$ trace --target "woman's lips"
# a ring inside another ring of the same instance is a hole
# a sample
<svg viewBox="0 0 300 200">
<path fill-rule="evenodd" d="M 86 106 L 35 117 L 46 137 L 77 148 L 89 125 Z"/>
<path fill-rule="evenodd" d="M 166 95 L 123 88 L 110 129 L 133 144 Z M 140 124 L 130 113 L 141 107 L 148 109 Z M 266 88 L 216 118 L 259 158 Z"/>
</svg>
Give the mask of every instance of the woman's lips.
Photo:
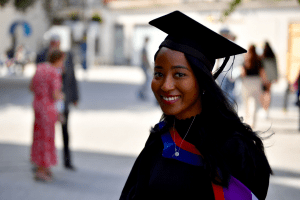
<svg viewBox="0 0 300 200">
<path fill-rule="evenodd" d="M 168 104 L 172 104 L 179 100 L 180 96 L 179 95 L 177 96 L 165 96 L 161 95 L 161 100 L 162 98 L 163 103 Z"/>
</svg>

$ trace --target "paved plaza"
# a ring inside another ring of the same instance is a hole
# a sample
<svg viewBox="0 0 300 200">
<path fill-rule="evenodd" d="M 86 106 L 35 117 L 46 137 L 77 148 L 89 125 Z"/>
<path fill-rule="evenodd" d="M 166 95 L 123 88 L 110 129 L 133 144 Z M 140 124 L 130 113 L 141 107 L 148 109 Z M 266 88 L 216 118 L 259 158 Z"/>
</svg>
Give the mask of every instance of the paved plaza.
<svg viewBox="0 0 300 200">
<path fill-rule="evenodd" d="M 69 171 L 64 169 L 62 163 L 62 133 L 58 123 L 56 127 L 56 142 L 59 164 L 53 168 L 54 181 L 50 183 L 42 183 L 34 181 L 30 161 L 30 146 L 32 141 L 33 111 L 31 106 L 32 96 L 28 89 L 28 85 L 30 78 L 34 72 L 34 66 L 28 66 L 23 77 L 9 76 L 0 76 L 0 200 L 15 200 L 56 199 L 60 200 L 73 199 L 77 200 L 84 199 L 111 200 L 118 199 L 130 170 L 136 157 L 143 147 L 152 126 L 160 120 L 161 112 L 149 90 L 149 99 L 145 101 L 137 100 L 137 91 L 144 78 L 141 70 L 136 67 L 96 67 L 85 73 L 79 68 L 75 71 L 79 81 L 80 96 L 81 99 L 77 108 L 73 108 L 70 115 L 70 128 L 72 153 L 76 171 Z M 290 95 L 288 111 L 284 112 L 282 108 L 284 85 L 281 81 L 272 87 L 273 99 L 269 119 L 264 119 L 258 112 L 258 122 L 255 130 L 266 132 L 261 135 L 267 137 L 270 133 L 276 132 L 271 138 L 264 140 L 267 155 L 275 174 L 272 177 L 267 200 L 297 200 L 300 196 L 300 132 L 298 132 L 298 108 L 294 105 L 295 95 Z M 243 114 L 242 105 L 238 113 Z"/>
</svg>

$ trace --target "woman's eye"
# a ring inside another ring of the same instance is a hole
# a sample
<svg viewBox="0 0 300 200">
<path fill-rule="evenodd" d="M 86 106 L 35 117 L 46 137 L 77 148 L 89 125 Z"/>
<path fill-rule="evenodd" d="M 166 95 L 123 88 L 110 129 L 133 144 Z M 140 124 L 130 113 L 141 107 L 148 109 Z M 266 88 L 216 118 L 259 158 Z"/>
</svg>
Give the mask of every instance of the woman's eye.
<svg viewBox="0 0 300 200">
<path fill-rule="evenodd" d="M 154 72 L 154 77 L 162 77 L 163 76 L 162 73 L 158 72 Z"/>
<path fill-rule="evenodd" d="M 175 76 L 178 77 L 184 77 L 186 75 L 183 73 L 176 73 Z"/>
</svg>

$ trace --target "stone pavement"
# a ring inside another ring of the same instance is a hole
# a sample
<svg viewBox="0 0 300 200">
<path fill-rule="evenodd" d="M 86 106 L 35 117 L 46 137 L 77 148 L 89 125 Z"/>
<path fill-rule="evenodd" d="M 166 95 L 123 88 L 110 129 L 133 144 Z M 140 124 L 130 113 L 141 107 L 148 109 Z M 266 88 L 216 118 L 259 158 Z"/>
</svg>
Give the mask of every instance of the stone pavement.
<svg viewBox="0 0 300 200">
<path fill-rule="evenodd" d="M 78 169 L 74 172 L 65 170 L 62 166 L 61 160 L 62 134 L 58 123 L 56 127 L 56 145 L 58 149 L 59 163 L 53 170 L 55 178 L 52 183 L 34 182 L 29 161 L 30 155 L 30 147 L 32 136 L 33 112 L 31 106 L 32 97 L 27 88 L 29 80 L 34 72 L 34 66 L 26 67 L 24 77 L 0 77 L 0 195 L 0 199 L 8 200 L 27 199 L 98 199 L 109 200 L 118 199 L 129 172 L 136 157 L 142 148 L 148 136 L 150 127 L 157 123 L 161 114 L 160 109 L 155 105 L 153 96 L 146 102 L 139 101 L 136 97 L 136 93 L 143 78 L 142 72 L 137 67 L 100 67 L 92 69 L 86 74 L 80 69 L 75 70 L 79 81 L 81 102 L 77 108 L 72 109 L 70 120 L 71 146 L 73 153 L 74 166 Z M 272 128 L 265 136 L 274 131 L 275 135 L 265 141 L 267 155 L 275 174 L 272 178 L 267 200 L 290 200 L 299 199 L 300 193 L 300 134 L 298 130 L 298 109 L 293 105 L 294 95 L 290 97 L 289 108 L 285 114 L 282 110 L 283 85 L 279 83 L 272 88 L 274 96 L 268 121 L 259 115 L 256 130 L 264 131 Z"/>
</svg>

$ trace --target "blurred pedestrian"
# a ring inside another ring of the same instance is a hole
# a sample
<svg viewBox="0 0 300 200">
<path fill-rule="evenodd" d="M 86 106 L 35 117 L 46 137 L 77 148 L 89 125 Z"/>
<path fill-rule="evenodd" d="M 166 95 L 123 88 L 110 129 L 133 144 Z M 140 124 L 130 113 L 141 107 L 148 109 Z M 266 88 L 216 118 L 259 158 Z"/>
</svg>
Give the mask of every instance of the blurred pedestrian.
<svg viewBox="0 0 300 200">
<path fill-rule="evenodd" d="M 241 69 L 243 62 L 243 57 L 240 53 L 239 55 L 231 56 L 226 66 L 223 71 L 219 76 L 217 80 L 218 83 L 222 89 L 228 97 L 230 101 L 235 102 L 236 102 L 236 93 L 235 95 L 236 87 L 236 83 L 235 85 L 236 80 L 240 77 L 241 73 Z M 236 36 L 228 29 L 227 28 L 223 28 L 222 30 L 221 28 L 220 35 L 221 35 L 227 39 L 228 39 L 234 42 L 236 40 Z M 217 60 L 217 64 L 219 67 L 219 63 L 220 59 Z"/>
<path fill-rule="evenodd" d="M 144 38 L 144 42 L 143 47 L 141 53 L 141 68 L 143 71 L 145 78 L 145 80 L 140 89 L 139 88 L 138 97 L 142 100 L 147 100 L 147 93 L 149 89 L 151 77 L 151 73 L 152 69 L 149 61 L 148 56 L 147 46 L 149 41 L 149 37 L 148 36 Z"/>
<path fill-rule="evenodd" d="M 215 81 L 218 76 L 225 66 L 230 56 L 247 52 L 246 50 L 222 37 L 179 11 L 176 11 L 148 22 L 169 35 L 165 38 L 155 55 L 154 76 L 152 82 L 152 90 L 163 112 L 160 122 L 152 129 L 144 148 L 136 160 L 121 194 L 120 200 L 147 199 L 163 200 L 202 199 L 208 200 L 225 199 L 257 199 L 264 200 L 267 194 L 270 175 L 272 171 L 265 155 L 262 141 L 250 127 L 241 121 L 233 107 Z M 218 71 L 212 74 L 215 59 L 225 57 L 224 62 Z"/>
<path fill-rule="evenodd" d="M 55 145 L 55 123 L 59 118 L 59 112 L 61 108 L 60 102 L 63 100 L 62 85 L 62 80 L 61 73 L 64 61 L 64 53 L 59 50 L 54 50 L 49 53 L 48 62 L 40 63 L 37 67 L 36 72 L 30 83 L 30 89 L 34 94 L 34 98 L 33 105 L 35 116 L 33 139 L 31 150 L 31 160 L 37 167 L 34 178 L 37 180 L 46 181 L 52 181 L 52 173 L 50 169 L 51 166 L 56 165 L 57 159 Z"/>
<path fill-rule="evenodd" d="M 260 104 L 260 100 L 262 93 L 262 81 L 261 76 L 264 72 L 261 61 L 259 57 L 256 52 L 256 48 L 253 44 L 249 47 L 248 51 L 245 56 L 245 60 L 243 65 L 242 72 L 241 77 L 242 75 L 242 94 L 243 102 L 245 110 L 245 122 L 249 124 L 250 124 L 251 127 L 255 127 L 256 118 L 258 107 Z"/>
<path fill-rule="evenodd" d="M 11 35 L 12 43 L 8 50 L 7 48 L 6 54 L 6 58 L 7 58 L 5 62 L 6 66 L 8 69 L 8 74 L 10 75 L 15 74 L 14 63 L 15 65 L 15 57 L 16 45 L 17 41 L 16 38 L 16 34 L 13 34 Z"/>
<path fill-rule="evenodd" d="M 0 75 L 2 75 L 2 69 L 3 69 L 5 65 L 6 55 L 4 54 L 0 54 Z"/>
<path fill-rule="evenodd" d="M 62 125 L 63 141 L 64 147 L 63 154 L 64 164 L 65 168 L 73 170 L 75 169 L 71 161 L 71 155 L 69 145 L 69 137 L 68 126 L 70 106 L 72 104 L 77 106 L 78 98 L 78 91 L 77 82 L 75 77 L 74 64 L 74 58 L 73 54 L 71 49 L 71 51 L 65 53 L 65 61 L 63 67 L 62 73 L 63 85 L 62 90 L 65 96 L 62 113 Z M 60 37 L 57 35 L 51 35 L 50 42 L 49 46 L 42 50 L 37 57 L 36 62 L 44 62 L 47 58 L 49 53 L 55 49 L 59 49 L 60 45 Z"/>
<path fill-rule="evenodd" d="M 9 75 L 12 74 L 16 73 L 15 72 L 15 70 L 13 69 L 15 61 L 15 47 L 13 46 L 9 48 L 6 52 L 6 58 L 7 58 L 5 62 L 6 65 L 8 69 Z"/>
<path fill-rule="evenodd" d="M 299 100 L 300 93 L 299 86 L 300 72 L 298 76 L 298 77 L 294 83 L 290 86 L 291 90 L 292 91 L 296 93 L 296 98 L 295 105 L 300 107 L 300 98 Z"/>
<path fill-rule="evenodd" d="M 278 74 L 276 58 L 275 55 L 268 42 L 265 42 L 263 53 L 261 57 L 262 65 L 265 73 L 262 73 L 263 84 L 262 85 L 263 92 L 261 102 L 262 100 L 262 106 L 265 112 L 264 111 L 265 118 L 268 118 L 269 113 L 269 109 L 271 101 L 271 87 L 272 83 L 276 82 L 278 78 Z"/>
<path fill-rule="evenodd" d="M 289 97 L 290 92 L 294 90 L 291 89 L 293 89 L 292 85 L 287 81 L 286 80 L 286 85 L 284 93 L 283 106 L 283 111 L 286 112 L 287 112 Z M 296 104 L 298 101 L 298 97 L 296 100 Z"/>
<path fill-rule="evenodd" d="M 47 61 L 47 59 L 49 52 L 50 52 L 55 49 L 59 49 L 60 47 L 60 37 L 57 35 L 53 34 L 50 39 L 49 45 L 41 50 L 37 55 L 36 60 L 36 64 L 42 63 Z"/>
<path fill-rule="evenodd" d="M 69 134 L 68 125 L 69 117 L 70 105 L 72 104 L 76 106 L 77 106 L 78 100 L 79 100 L 77 82 L 75 77 L 74 66 L 74 62 L 73 58 L 74 58 L 72 51 L 70 51 L 66 53 L 66 59 L 64 64 L 63 77 L 62 75 L 63 81 L 63 91 L 65 98 L 64 105 L 64 109 L 63 113 L 64 117 L 64 121 L 62 123 L 63 140 L 64 144 L 64 149 L 63 153 L 64 163 L 65 168 L 68 169 L 74 170 L 75 169 L 71 161 L 71 155 L 69 147 Z"/>
<path fill-rule="evenodd" d="M 16 66 L 18 66 L 20 69 L 22 75 L 23 75 L 25 66 L 27 63 L 27 52 L 23 44 L 22 44 L 18 46 L 16 52 L 15 58 L 15 62 Z"/>
<path fill-rule="evenodd" d="M 81 64 L 83 69 L 84 69 L 84 72 L 85 74 L 88 67 L 87 64 L 87 32 L 85 31 L 83 35 L 83 37 L 80 43 L 81 60 Z"/>
</svg>

